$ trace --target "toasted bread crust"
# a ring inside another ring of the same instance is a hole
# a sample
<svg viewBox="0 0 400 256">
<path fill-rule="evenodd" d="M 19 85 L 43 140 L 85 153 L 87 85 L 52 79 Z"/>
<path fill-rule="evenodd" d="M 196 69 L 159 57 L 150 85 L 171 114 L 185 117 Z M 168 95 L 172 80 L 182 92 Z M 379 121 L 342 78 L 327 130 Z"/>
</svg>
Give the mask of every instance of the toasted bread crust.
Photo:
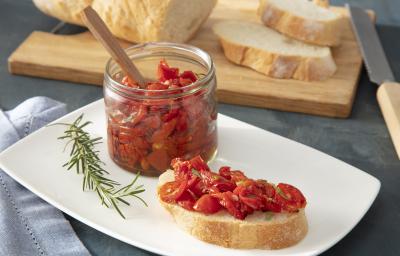
<svg viewBox="0 0 400 256">
<path fill-rule="evenodd" d="M 262 22 L 267 26 L 272 28 L 286 35 L 299 40 L 309 43 L 322 46 L 336 46 L 340 44 L 343 24 L 347 21 L 344 16 L 340 16 L 336 19 L 323 21 L 312 20 L 297 16 L 289 12 L 287 12 L 278 8 L 267 0 L 261 0 L 257 13 L 260 17 Z"/>
<path fill-rule="evenodd" d="M 226 221 L 222 221 L 203 214 L 189 211 L 177 205 L 166 203 L 160 200 L 160 202 L 170 213 L 179 227 L 199 239 L 206 242 L 229 248 L 246 249 L 279 249 L 291 246 L 302 240 L 308 232 L 308 226 L 304 210 L 292 214 L 283 222 L 276 221 L 252 222 L 241 221 L 232 218 Z"/>
<path fill-rule="evenodd" d="M 330 77 L 334 74 L 337 68 L 335 63 L 331 55 L 323 57 L 307 57 L 299 55 L 297 56 L 282 55 L 259 49 L 249 47 L 231 42 L 224 38 L 220 37 L 221 44 L 223 48 L 225 56 L 231 61 L 237 64 L 247 66 L 266 75 L 274 78 L 293 79 L 307 81 L 316 81 L 328 79 Z"/>
<path fill-rule="evenodd" d="M 308 231 L 308 225 L 304 209 L 301 210 L 297 213 L 290 213 L 282 214 L 282 218 L 274 218 L 269 220 L 264 217 L 251 219 L 250 215 L 244 220 L 238 220 L 231 216 L 224 210 L 212 215 L 206 215 L 201 213 L 189 211 L 176 204 L 172 204 L 162 201 L 158 194 L 158 198 L 161 204 L 173 217 L 179 227 L 200 240 L 210 243 L 229 248 L 246 249 L 279 249 L 291 246 L 302 240 L 306 235 Z M 173 174 L 169 171 L 160 176 L 159 187 L 166 182 L 173 180 Z"/>
</svg>

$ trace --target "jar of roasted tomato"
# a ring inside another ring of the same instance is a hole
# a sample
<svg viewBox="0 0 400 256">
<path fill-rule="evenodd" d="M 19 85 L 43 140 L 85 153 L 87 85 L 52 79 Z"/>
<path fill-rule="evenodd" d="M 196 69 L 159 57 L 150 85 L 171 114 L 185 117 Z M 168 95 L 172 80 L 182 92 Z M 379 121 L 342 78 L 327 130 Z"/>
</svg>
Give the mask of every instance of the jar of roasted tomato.
<svg viewBox="0 0 400 256">
<path fill-rule="evenodd" d="M 144 175 L 158 175 L 169 168 L 171 160 L 177 157 L 184 159 L 190 159 L 195 156 L 200 155 L 204 160 L 209 161 L 215 156 L 217 149 L 217 130 L 216 121 L 217 117 L 216 102 L 216 81 L 214 65 L 211 58 L 207 53 L 196 47 L 181 44 L 165 43 L 148 43 L 127 48 L 126 52 L 146 79 L 146 85 L 139 85 L 124 76 L 116 62 L 112 59 L 107 62 L 104 84 L 104 96 L 106 109 L 109 153 L 114 162 L 126 170 L 134 172 L 140 171 Z"/>
</svg>

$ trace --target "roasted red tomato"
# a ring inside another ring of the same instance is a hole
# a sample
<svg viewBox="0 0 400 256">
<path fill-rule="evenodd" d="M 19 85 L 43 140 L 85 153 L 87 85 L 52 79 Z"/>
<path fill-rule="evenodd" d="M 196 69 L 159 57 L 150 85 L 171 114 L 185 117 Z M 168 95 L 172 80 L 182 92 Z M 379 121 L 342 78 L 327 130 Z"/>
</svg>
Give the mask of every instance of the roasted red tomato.
<svg viewBox="0 0 400 256">
<path fill-rule="evenodd" d="M 163 201 L 168 202 L 175 202 L 181 198 L 186 190 L 187 186 L 187 182 L 183 182 L 179 183 L 179 182 L 174 181 L 172 182 L 168 182 L 163 185 L 160 189 L 159 191 L 160 197 Z"/>
<path fill-rule="evenodd" d="M 198 197 L 200 197 L 205 194 L 206 194 L 207 191 L 205 186 L 202 180 L 200 178 L 199 180 L 195 185 L 191 187 L 192 192 Z"/>
<path fill-rule="evenodd" d="M 240 201 L 250 207 L 254 210 L 260 210 L 263 208 L 264 204 L 264 198 L 262 194 L 258 192 L 254 186 L 254 183 L 253 185 L 245 186 L 237 186 L 233 192 L 235 194 L 239 196 Z"/>
<path fill-rule="evenodd" d="M 204 171 L 200 172 L 202 180 L 203 180 L 205 187 L 214 193 L 219 192 L 232 191 L 234 190 L 236 186 L 234 182 L 228 180 L 217 174 L 209 171 Z"/>
<path fill-rule="evenodd" d="M 185 79 L 187 79 L 191 81 L 192 82 L 198 81 L 197 80 L 197 78 L 195 74 L 191 71 L 185 71 L 180 74 L 180 78 Z"/>
<path fill-rule="evenodd" d="M 162 171 L 168 168 L 169 164 L 169 159 L 167 151 L 164 149 L 157 149 L 159 150 L 154 150 L 148 155 L 147 159 L 151 166 L 152 166 L 157 170 Z"/>
<path fill-rule="evenodd" d="M 209 167 L 207 165 L 204 161 L 200 156 L 196 156 L 190 160 L 190 162 L 192 166 L 192 168 L 196 169 L 198 171 L 210 171 Z"/>
<path fill-rule="evenodd" d="M 244 174 L 242 171 L 236 170 L 232 171 L 230 167 L 226 166 L 224 166 L 219 169 L 219 174 L 223 177 L 236 183 L 247 180 L 248 179 Z"/>
<path fill-rule="evenodd" d="M 265 201 L 263 211 L 278 212 L 282 212 L 282 207 L 276 200 L 271 198 L 265 197 Z"/>
<path fill-rule="evenodd" d="M 300 208 L 304 208 L 306 205 L 306 200 L 302 193 L 296 188 L 294 186 L 287 184 L 281 183 L 277 185 L 276 201 L 281 205 L 282 209 L 283 209 L 290 212 L 295 212 L 299 210 Z"/>
<path fill-rule="evenodd" d="M 172 183 L 167 183 L 160 192 L 162 200 L 170 200 L 166 202 L 174 202 L 189 210 L 194 210 L 206 214 L 212 214 L 224 209 L 233 216 L 238 219 L 244 219 L 250 214 L 256 211 L 285 212 L 295 212 L 306 206 L 306 200 L 301 192 L 296 188 L 290 185 L 281 183 L 276 186 L 264 180 L 255 180 L 247 178 L 242 171 L 232 171 L 230 167 L 220 167 L 219 174 L 212 172 L 205 162 L 200 157 L 196 157 L 188 161 L 184 161 L 180 159 L 174 159 L 171 164 L 174 170 L 176 182 Z"/>
<path fill-rule="evenodd" d="M 218 199 L 208 194 L 205 194 L 199 198 L 193 207 L 194 210 L 206 214 L 212 214 L 217 212 L 222 209 L 222 207 L 219 203 Z"/>
<path fill-rule="evenodd" d="M 181 195 L 177 201 L 178 204 L 184 208 L 188 210 L 193 210 L 193 208 L 196 202 L 196 197 L 191 190 L 188 189 Z"/>
<path fill-rule="evenodd" d="M 219 199 L 219 203 L 226 208 L 227 211 L 233 216 L 238 219 L 244 220 L 247 215 L 247 213 L 243 211 L 239 200 L 239 197 L 231 192 L 231 191 L 221 193 L 213 194 L 213 196 Z"/>
<path fill-rule="evenodd" d="M 217 140 L 214 118 L 217 114 L 214 106 L 210 106 L 211 102 L 199 92 L 188 96 L 179 96 L 185 87 L 197 81 L 197 75 L 191 71 L 180 72 L 178 68 L 170 67 L 165 60 L 161 60 L 157 69 L 157 80 L 150 81 L 140 88 L 145 90 L 143 94 L 144 100 L 107 97 L 108 141 L 110 154 L 114 161 L 124 168 L 135 172 L 139 169 L 144 170 L 143 174 L 149 174 L 154 175 L 166 170 L 171 160 L 178 156 L 188 159 L 197 155 L 202 155 L 207 161 L 216 150 Z M 207 169 L 208 167 L 202 159 L 194 158 L 191 163 L 195 169 Z M 134 88 L 140 87 L 126 76 L 121 79 L 121 83 L 127 87 Z M 166 94 L 179 94 L 175 97 L 157 97 L 165 95 L 165 91 L 171 89 L 180 89 L 171 91 Z"/>
<path fill-rule="evenodd" d="M 172 79 L 176 79 L 179 78 L 179 69 L 177 68 L 173 68 L 169 67 L 169 66 L 165 60 L 161 60 L 159 65 L 158 68 L 158 80 L 162 82 Z"/>
</svg>

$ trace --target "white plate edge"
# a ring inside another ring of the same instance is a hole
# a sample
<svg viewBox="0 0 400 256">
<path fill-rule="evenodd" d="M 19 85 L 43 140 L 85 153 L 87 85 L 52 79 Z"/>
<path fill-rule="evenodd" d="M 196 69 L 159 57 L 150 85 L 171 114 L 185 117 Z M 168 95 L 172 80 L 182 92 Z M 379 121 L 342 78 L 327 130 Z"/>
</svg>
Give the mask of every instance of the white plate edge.
<svg viewBox="0 0 400 256">
<path fill-rule="evenodd" d="M 69 210 L 35 189 L 17 176 L 3 163 L 2 158 L 6 155 L 8 151 L 11 151 L 13 147 L 22 143 L 36 133 L 47 127 L 47 126 L 42 127 L 33 133 L 21 139 L 0 153 L 0 168 L 20 184 L 31 191 L 50 204 L 74 218 L 99 231 L 126 243 L 151 252 L 167 256 L 173 256 L 173 255 L 163 251 L 139 242 L 127 239 L 111 230 L 104 228 L 81 216 Z M 312 255 L 317 255 L 328 250 L 350 233 L 352 229 L 354 229 L 369 210 L 374 202 L 381 188 L 381 183 L 379 179 L 368 173 L 343 161 L 311 147 L 309 146 L 263 129 L 253 125 L 219 113 L 217 113 L 227 119 L 244 124 L 252 128 L 278 136 L 288 142 L 298 144 L 308 149 L 324 155 L 330 158 L 354 169 L 371 180 L 375 184 L 371 185 L 376 189 L 372 192 L 373 198 L 360 216 L 360 217 L 350 229 L 341 236 L 336 239 L 326 248 L 315 251 Z M 105 99 L 102 98 L 86 105 L 63 116 L 48 124 L 56 123 L 60 120 L 76 115 L 83 110 L 99 103 Z"/>
</svg>

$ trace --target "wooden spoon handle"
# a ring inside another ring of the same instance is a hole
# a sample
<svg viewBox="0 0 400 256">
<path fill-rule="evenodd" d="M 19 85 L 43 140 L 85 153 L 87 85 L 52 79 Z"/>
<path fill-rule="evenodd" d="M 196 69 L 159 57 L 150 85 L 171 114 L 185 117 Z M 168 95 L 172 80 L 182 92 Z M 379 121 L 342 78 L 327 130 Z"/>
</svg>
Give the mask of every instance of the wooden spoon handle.
<svg viewBox="0 0 400 256">
<path fill-rule="evenodd" d="M 382 112 L 389 131 L 394 145 L 397 152 L 399 159 L 400 157 L 400 84 L 393 82 L 387 82 L 382 84 L 379 88 L 377 92 L 377 98 Z"/>
<path fill-rule="evenodd" d="M 97 13 L 92 7 L 88 6 L 81 13 L 82 19 L 85 24 L 94 36 L 105 48 L 110 54 L 114 60 L 118 63 L 121 68 L 127 75 L 130 79 L 138 83 L 141 87 L 145 84 L 145 80 L 141 74 L 126 53 L 104 23 Z"/>
</svg>

